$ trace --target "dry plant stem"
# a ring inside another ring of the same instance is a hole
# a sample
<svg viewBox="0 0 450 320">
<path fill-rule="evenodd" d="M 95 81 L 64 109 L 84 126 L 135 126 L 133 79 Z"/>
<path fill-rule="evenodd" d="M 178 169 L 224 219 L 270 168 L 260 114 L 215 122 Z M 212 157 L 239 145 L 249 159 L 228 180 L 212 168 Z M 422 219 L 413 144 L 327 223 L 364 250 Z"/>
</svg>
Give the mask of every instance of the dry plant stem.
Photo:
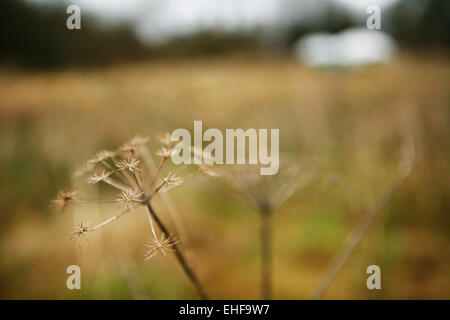
<svg viewBox="0 0 450 320">
<path fill-rule="evenodd" d="M 164 157 L 165 158 L 162 158 L 153 176 L 150 181 L 149 186 L 151 188 L 152 188 L 156 181 L 158 177 L 161 172 L 161 170 L 168 158 Z"/>
<path fill-rule="evenodd" d="M 138 204 L 139 205 L 135 205 L 131 208 L 128 208 L 116 215 L 108 219 L 94 227 L 88 229 L 87 231 L 93 231 L 100 228 L 109 223 L 119 218 L 123 215 L 129 212 L 135 210 L 133 209 L 140 205 Z"/>
<path fill-rule="evenodd" d="M 161 188 L 165 186 L 165 184 L 163 181 L 162 183 L 158 185 L 158 186 L 148 197 L 146 201 L 148 201 L 157 193 L 161 190 Z"/>
<path fill-rule="evenodd" d="M 268 300 L 272 298 L 272 238 L 272 212 L 269 210 L 262 210 L 260 214 L 261 216 L 261 242 L 262 276 L 261 282 L 262 288 L 262 299 Z"/>
<path fill-rule="evenodd" d="M 109 178 L 104 178 L 103 181 L 120 190 L 125 191 L 127 190 L 127 187 L 120 183 L 108 177 Z"/>
<path fill-rule="evenodd" d="M 199 294 L 202 299 L 208 299 L 207 295 L 201 284 L 199 280 L 193 271 L 188 264 L 181 252 L 177 244 L 173 244 L 174 253 L 178 261 L 187 275 L 196 288 Z M 151 216 L 155 221 L 161 231 L 162 232 L 167 235 L 170 235 L 170 233 L 162 222 L 157 215 L 154 210 L 149 201 L 145 201 L 145 205 L 148 211 Z"/>
<path fill-rule="evenodd" d="M 370 211 L 364 216 L 361 219 L 348 236 L 338 252 L 329 264 L 324 274 L 315 288 L 308 297 L 308 299 L 316 300 L 321 299 L 324 294 L 340 272 L 374 221 L 380 214 L 388 204 L 398 189 L 399 189 L 411 172 L 412 166 L 403 172 L 400 172 L 390 187 L 378 200 Z"/>
</svg>

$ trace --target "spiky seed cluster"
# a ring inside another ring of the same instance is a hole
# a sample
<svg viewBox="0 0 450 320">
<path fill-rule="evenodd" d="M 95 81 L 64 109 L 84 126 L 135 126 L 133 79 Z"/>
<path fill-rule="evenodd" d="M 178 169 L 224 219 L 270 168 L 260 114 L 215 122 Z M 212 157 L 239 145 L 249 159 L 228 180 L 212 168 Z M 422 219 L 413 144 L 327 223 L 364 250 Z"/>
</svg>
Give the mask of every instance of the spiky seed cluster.
<svg viewBox="0 0 450 320">
<path fill-rule="evenodd" d="M 173 152 L 173 149 L 164 147 L 163 146 L 160 150 L 155 153 L 158 156 L 162 158 L 170 158 Z"/>
<path fill-rule="evenodd" d="M 178 177 L 170 172 L 169 173 L 166 177 L 162 178 L 162 182 L 167 186 L 176 186 L 182 183 L 184 181 L 179 177 Z"/>
<path fill-rule="evenodd" d="M 78 193 L 75 191 L 60 191 L 57 196 L 56 199 L 52 200 L 52 206 L 56 207 L 56 208 L 61 210 L 68 206 L 69 204 L 75 200 L 75 195 Z"/>
<path fill-rule="evenodd" d="M 95 165 L 91 163 L 85 163 L 85 164 L 78 168 L 74 173 L 74 177 L 77 178 L 84 176 L 90 173 Z"/>
<path fill-rule="evenodd" d="M 118 214 L 93 227 L 83 222 L 78 223 L 68 237 L 78 243 L 81 237 L 85 238 L 85 233 L 93 231 L 115 220 L 139 206 L 144 205 L 156 194 L 161 191 L 165 191 L 181 184 L 184 180 L 170 172 L 167 176 L 161 177 L 164 166 L 174 151 L 174 147 L 180 142 L 172 140 L 170 134 L 165 134 L 159 137 L 162 149 L 158 153 L 162 158 L 154 172 L 149 172 L 148 168 L 152 167 L 147 162 L 151 154 L 147 148 L 148 138 L 142 137 L 135 137 L 114 151 L 104 150 L 99 152 L 76 172 L 75 176 L 87 176 L 87 182 L 93 184 L 101 183 L 109 186 L 117 191 L 117 196 L 113 198 L 74 198 L 76 191 L 61 191 L 52 203 L 58 208 L 62 209 L 74 202 L 104 202 L 111 203 L 122 209 Z M 151 229 L 155 239 L 148 245 L 150 254 L 145 255 L 148 260 L 159 250 L 165 255 L 176 242 L 175 238 L 171 236 L 166 238 L 163 233 L 157 240 L 151 217 L 149 214 Z"/>
<path fill-rule="evenodd" d="M 94 174 L 88 178 L 88 183 L 90 183 L 94 184 L 104 180 L 112 174 L 112 171 L 108 171 L 104 169 L 102 169 L 95 174 Z"/>
<path fill-rule="evenodd" d="M 82 237 L 88 242 L 89 242 L 85 235 L 85 233 L 89 231 L 90 229 L 90 224 L 82 221 L 80 222 L 78 222 L 74 228 L 73 228 L 71 233 L 69 235 L 69 239 L 73 242 L 79 243 Z"/>
<path fill-rule="evenodd" d="M 317 169 L 317 165 L 312 161 L 295 159 L 295 161 L 280 163 L 283 169 L 279 174 L 272 176 L 262 176 L 259 171 L 259 167 L 252 166 L 227 168 L 220 170 L 209 165 L 203 164 L 199 165 L 199 170 L 210 176 L 215 177 L 227 186 L 229 190 L 241 200 L 243 200 L 251 205 L 259 211 L 263 212 L 272 211 L 278 208 L 286 202 L 297 190 L 311 181 Z"/>
<path fill-rule="evenodd" d="M 99 151 L 92 159 L 88 160 L 88 164 L 96 164 L 107 160 L 116 156 L 116 153 L 111 151 L 105 150 L 101 150 L 103 151 Z"/>
<path fill-rule="evenodd" d="M 161 182 L 160 187 L 161 185 L 160 191 L 162 192 L 166 192 L 179 185 L 183 183 L 183 179 L 169 172 L 168 176 L 165 177 L 161 179 Z"/>
<path fill-rule="evenodd" d="M 116 165 L 116 167 L 120 170 L 127 170 L 131 172 L 132 172 L 135 170 L 140 170 L 138 166 L 140 162 L 140 161 L 135 158 L 131 158 L 129 159 L 124 159 L 119 161 Z"/>
<path fill-rule="evenodd" d="M 136 136 L 126 143 L 119 148 L 119 151 L 128 156 L 128 158 L 138 157 L 140 154 L 141 148 L 147 144 L 149 140 L 149 138 L 145 137 Z"/>
<path fill-rule="evenodd" d="M 124 208 L 133 209 L 133 205 L 137 203 L 143 202 L 144 199 L 142 197 L 144 193 L 139 191 L 139 190 L 129 188 L 121 192 L 120 197 L 115 200 L 118 207 Z"/>
<path fill-rule="evenodd" d="M 170 133 L 166 133 L 162 134 L 157 137 L 161 144 L 168 149 L 174 148 L 174 147 L 181 141 L 172 139 L 172 137 Z"/>
<path fill-rule="evenodd" d="M 171 235 L 170 234 L 167 238 L 164 233 L 161 233 L 159 238 L 157 238 L 155 234 L 147 243 L 146 246 L 148 249 L 145 254 L 145 261 L 147 261 L 151 259 L 156 256 L 158 252 L 161 252 L 164 256 L 165 254 L 166 256 L 167 252 L 175 251 L 172 247 L 177 243 L 179 243 L 177 239 Z"/>
<path fill-rule="evenodd" d="M 172 137 L 170 133 L 166 133 L 159 136 L 158 135 L 158 140 L 159 140 L 162 146 L 160 150 L 156 152 L 156 155 L 164 159 L 167 159 L 171 157 L 174 153 L 178 151 L 177 146 L 180 142 L 180 140 L 176 140 L 172 139 Z"/>
</svg>

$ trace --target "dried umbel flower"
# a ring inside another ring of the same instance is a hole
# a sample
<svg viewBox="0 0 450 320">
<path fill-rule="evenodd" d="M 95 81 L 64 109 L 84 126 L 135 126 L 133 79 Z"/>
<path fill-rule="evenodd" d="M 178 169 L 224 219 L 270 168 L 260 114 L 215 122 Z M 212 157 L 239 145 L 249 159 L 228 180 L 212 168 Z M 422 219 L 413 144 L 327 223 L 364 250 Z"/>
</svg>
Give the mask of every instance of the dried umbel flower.
<svg viewBox="0 0 450 320">
<path fill-rule="evenodd" d="M 94 164 L 90 163 L 86 163 L 77 169 L 74 173 L 74 177 L 76 178 L 87 175 L 87 174 L 91 172 L 94 167 Z"/>
<path fill-rule="evenodd" d="M 272 253 L 271 255 L 272 240 L 272 220 L 273 212 L 286 201 L 296 190 L 310 181 L 314 172 L 311 166 L 304 165 L 297 162 L 290 163 L 282 163 L 278 174 L 270 176 L 262 176 L 258 166 L 240 166 L 232 168 L 228 168 L 220 171 L 209 166 L 201 165 L 199 169 L 210 176 L 215 177 L 220 181 L 226 185 L 233 195 L 237 195 L 240 199 L 249 204 L 259 212 L 261 223 L 261 233 L 262 285 L 262 297 L 265 299 L 271 299 Z"/>
<path fill-rule="evenodd" d="M 145 145 L 149 142 L 149 138 L 147 137 L 135 136 L 129 141 L 127 145 L 132 146 L 139 147 Z"/>
<path fill-rule="evenodd" d="M 89 224 L 82 221 L 78 223 L 77 224 L 69 235 L 69 239 L 73 241 L 72 242 L 79 244 L 80 241 L 82 237 L 88 242 L 89 242 L 85 235 L 85 233 L 89 231 L 90 230 L 90 226 Z"/>
<path fill-rule="evenodd" d="M 174 251 L 173 246 L 179 241 L 176 238 L 171 235 L 167 236 L 166 238 L 164 233 L 161 233 L 159 238 L 155 235 L 147 242 L 146 246 L 148 249 L 146 252 L 145 257 L 145 261 L 147 261 L 151 259 L 160 251 L 164 256 L 168 253 L 166 252 Z"/>
<path fill-rule="evenodd" d="M 77 224 L 69 235 L 70 239 L 78 244 L 81 238 L 87 239 L 85 234 L 96 230 L 114 221 L 137 208 L 142 206 L 146 208 L 147 214 L 154 240 L 146 245 L 149 249 L 146 255 L 146 260 L 150 259 L 160 250 L 165 256 L 167 252 L 174 251 L 176 256 L 189 278 L 197 288 L 202 298 L 206 296 L 198 280 L 176 245 L 177 242 L 173 236 L 165 237 L 169 232 L 157 215 L 151 204 L 152 198 L 160 192 L 181 184 L 184 180 L 170 172 L 166 177 L 159 179 L 166 163 L 176 144 L 168 141 L 166 137 L 162 140 L 164 155 L 155 169 L 150 171 L 151 165 L 151 154 L 147 148 L 148 138 L 140 137 L 135 137 L 115 151 L 101 151 L 86 163 L 83 170 L 79 170 L 77 176 L 83 175 L 92 171 L 96 172 L 87 179 L 89 183 L 107 186 L 117 192 L 117 196 L 113 198 L 103 198 L 77 197 L 76 202 L 81 203 L 95 202 L 116 204 L 122 211 L 97 225 L 91 226 L 82 222 Z M 57 199 L 51 202 L 60 209 L 64 208 L 70 203 L 75 201 L 74 197 L 76 193 L 72 191 L 59 192 Z M 154 220 L 161 231 L 161 235 L 158 239 L 153 225 Z"/>
<path fill-rule="evenodd" d="M 161 179 L 164 186 L 165 187 L 169 187 L 170 185 L 170 188 L 180 185 L 182 182 L 183 184 L 183 179 L 177 176 L 171 172 L 169 172 L 169 174 L 165 177 Z M 167 188 L 164 188 L 164 190 L 167 190 Z"/>
<path fill-rule="evenodd" d="M 101 150 L 103 151 L 99 151 L 92 159 L 88 160 L 88 164 L 94 164 L 99 163 L 114 157 L 116 155 L 115 152 L 113 152 L 106 150 Z"/>
<path fill-rule="evenodd" d="M 298 189 L 309 183 L 314 176 L 316 171 L 316 164 L 312 161 L 285 161 L 280 164 L 280 169 L 278 174 L 269 176 L 260 174 L 259 166 L 249 165 L 245 165 L 234 167 L 229 167 L 220 169 L 207 165 L 199 165 L 199 169 L 206 174 L 212 177 L 216 177 L 218 181 L 222 183 L 235 195 L 241 200 L 249 204 L 257 210 L 273 211 L 284 204 Z"/>
<path fill-rule="evenodd" d="M 141 152 L 141 148 L 145 146 L 148 142 L 150 138 L 144 137 L 136 136 L 119 148 L 119 150 L 130 158 L 137 157 L 139 156 Z"/>
<path fill-rule="evenodd" d="M 164 147 L 162 147 L 159 151 L 155 153 L 158 156 L 162 158 L 170 158 L 173 153 L 173 149 Z"/>
<path fill-rule="evenodd" d="M 135 170 L 140 170 L 138 166 L 140 162 L 140 161 L 134 158 L 129 158 L 131 159 L 124 159 L 119 161 L 116 165 L 116 167 L 120 170 L 127 170 L 131 172 L 132 172 Z"/>
<path fill-rule="evenodd" d="M 176 146 L 180 141 L 178 140 L 173 140 L 171 134 L 169 133 L 165 133 L 161 135 L 160 135 L 157 137 L 158 139 L 165 148 L 170 149 Z"/>
<path fill-rule="evenodd" d="M 118 207 L 133 209 L 133 205 L 137 203 L 143 202 L 144 199 L 142 197 L 144 193 L 139 191 L 139 190 L 129 188 L 121 192 L 120 196 L 119 198 L 115 200 Z"/>
<path fill-rule="evenodd" d="M 75 200 L 75 195 L 78 193 L 75 191 L 60 191 L 57 196 L 56 199 L 52 200 L 52 205 L 58 209 L 62 210 Z"/>
<path fill-rule="evenodd" d="M 162 178 L 158 184 L 154 186 L 154 183 L 160 175 L 167 159 L 162 159 L 154 173 L 146 172 L 145 159 L 141 154 L 147 147 L 148 138 L 140 137 L 135 137 L 115 151 L 104 150 L 97 153 L 92 159 L 88 160 L 84 167 L 86 171 L 90 171 L 95 170 L 95 173 L 88 177 L 88 183 L 97 184 L 101 182 L 109 186 L 118 191 L 116 198 L 85 198 L 81 197 L 76 199 L 77 203 L 99 202 L 106 203 L 114 203 L 120 208 L 124 210 L 117 215 L 111 218 L 97 226 L 85 231 L 92 231 L 98 229 L 98 227 L 103 226 L 139 206 L 144 205 L 155 195 L 163 189 L 168 190 L 168 186 L 173 187 L 182 183 L 182 179 L 169 172 L 168 176 Z M 55 206 L 61 209 L 65 208 L 69 203 L 74 202 L 75 191 L 63 191 L 58 194 L 58 198 L 52 201 Z M 166 146 L 167 151 L 171 153 L 171 147 Z M 134 154 L 133 158 L 128 156 L 130 152 Z"/>
<path fill-rule="evenodd" d="M 112 173 L 112 171 L 108 171 L 104 169 L 102 169 L 102 170 L 88 178 L 88 183 L 90 183 L 94 184 L 104 180 L 109 177 Z"/>
</svg>

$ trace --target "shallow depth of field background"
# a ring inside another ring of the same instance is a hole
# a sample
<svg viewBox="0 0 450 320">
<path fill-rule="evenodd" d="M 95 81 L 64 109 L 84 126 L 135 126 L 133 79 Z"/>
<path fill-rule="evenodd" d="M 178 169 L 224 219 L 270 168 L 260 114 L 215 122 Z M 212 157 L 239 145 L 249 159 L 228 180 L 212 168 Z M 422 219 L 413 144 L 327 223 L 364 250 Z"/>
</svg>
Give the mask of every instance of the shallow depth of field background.
<svg viewBox="0 0 450 320">
<path fill-rule="evenodd" d="M 393 60 L 386 64 L 354 69 L 315 69 L 300 63 L 288 50 L 260 49 L 255 43 L 254 33 L 210 33 L 183 37 L 158 46 L 143 47 L 128 31 L 112 32 L 107 28 L 89 29 L 90 23 L 76 36 L 65 28 L 65 7 L 56 15 L 39 6 L 35 10 L 18 8 L 13 19 L 2 11 L 0 40 L 7 45 L 1 50 L 0 85 L 0 298 L 53 299 L 196 299 L 197 295 L 173 256 L 158 256 L 149 262 L 144 262 L 144 245 L 150 234 L 144 211 L 138 210 L 88 236 L 90 243 L 80 251 L 65 238 L 75 223 L 81 219 L 97 223 L 118 212 L 113 206 L 76 206 L 59 213 L 48 206 L 60 188 L 83 188 L 84 181 L 73 181 L 72 172 L 98 150 L 116 147 L 135 135 L 149 136 L 151 150 L 158 150 L 155 135 L 178 128 L 193 129 L 193 120 L 202 120 L 204 128 L 280 128 L 280 150 L 283 156 L 312 159 L 319 164 L 315 177 L 274 214 L 274 299 L 303 299 L 316 284 L 328 263 L 356 222 L 390 184 L 399 161 L 402 144 L 411 139 L 417 141 L 423 154 L 421 161 L 374 225 L 324 297 L 328 299 L 371 299 L 450 298 L 449 219 L 449 81 L 450 77 L 448 43 L 430 37 L 446 31 L 438 28 L 416 42 L 421 33 L 408 33 Z M 189 236 L 195 266 L 212 298 L 256 299 L 260 297 L 259 222 L 257 213 L 247 204 L 232 199 L 226 191 L 215 188 L 210 177 L 196 176 L 171 191 L 170 200 L 180 214 Z M 372 264 L 380 265 L 382 272 L 382 291 L 369 291 L 366 287 L 366 267 Z M 82 290 L 67 290 L 65 269 L 74 263 L 82 269 Z M 155 206 L 164 221 L 170 224 L 165 204 L 156 198 Z M 23 29 L 7 26 L 21 20 L 26 15 Z M 33 22 L 33 12 L 47 18 Z"/>
</svg>

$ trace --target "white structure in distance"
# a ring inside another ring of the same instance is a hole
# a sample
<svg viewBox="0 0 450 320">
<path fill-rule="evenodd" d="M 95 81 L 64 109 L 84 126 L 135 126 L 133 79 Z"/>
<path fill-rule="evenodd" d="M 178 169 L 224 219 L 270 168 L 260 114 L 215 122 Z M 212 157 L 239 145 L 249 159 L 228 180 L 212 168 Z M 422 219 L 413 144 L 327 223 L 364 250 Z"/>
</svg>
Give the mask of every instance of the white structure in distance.
<svg viewBox="0 0 450 320">
<path fill-rule="evenodd" d="M 390 35 L 378 30 L 369 30 L 365 28 L 351 28 L 336 34 L 324 33 L 311 33 L 299 39 L 294 46 L 294 50 L 296 55 L 302 63 L 315 67 L 357 67 L 385 63 L 391 60 L 396 50 L 396 45 L 395 41 Z"/>
</svg>

